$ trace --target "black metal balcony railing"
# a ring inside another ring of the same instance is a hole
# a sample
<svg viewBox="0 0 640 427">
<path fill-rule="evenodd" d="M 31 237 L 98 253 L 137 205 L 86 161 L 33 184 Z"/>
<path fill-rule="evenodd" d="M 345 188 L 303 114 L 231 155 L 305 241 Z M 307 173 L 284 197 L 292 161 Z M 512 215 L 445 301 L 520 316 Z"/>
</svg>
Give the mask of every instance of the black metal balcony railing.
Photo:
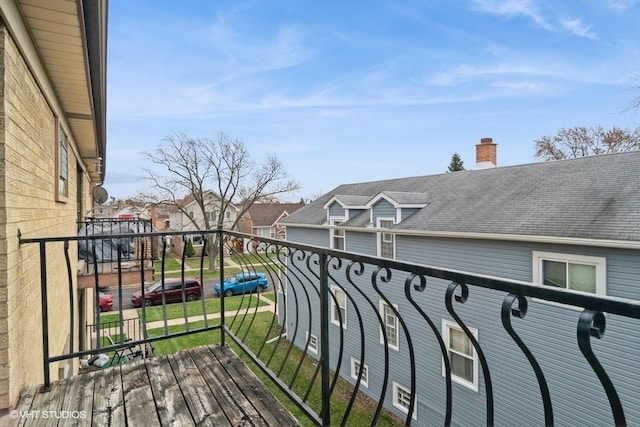
<svg viewBox="0 0 640 427">
<path fill-rule="evenodd" d="M 145 306 L 140 309 L 141 336 L 132 343 L 143 344 L 208 331 L 218 331 L 223 346 L 229 337 L 291 401 L 316 425 L 347 424 L 355 417 L 356 400 L 364 393 L 371 403 L 365 423 L 376 424 L 389 412 L 406 424 L 485 424 L 489 425 L 558 424 L 640 424 L 640 357 L 640 305 L 638 301 L 570 292 L 553 288 L 372 257 L 220 230 L 200 232 L 205 243 L 196 271 L 185 271 L 186 257 L 182 252 L 180 276 L 198 274 L 205 287 L 212 287 L 211 279 L 204 280 L 208 237 L 216 238 L 220 278 L 229 277 L 228 271 L 263 272 L 268 278 L 275 310 L 264 312 L 254 302 L 268 296 L 244 293 L 234 310 L 227 310 L 228 296 L 220 299 L 220 315 L 208 314 L 202 297 L 202 319 L 195 323 L 189 314 L 186 301 L 182 303 L 182 330 L 170 329 L 166 316 L 168 305 L 163 301 L 164 319 L 159 331 L 149 334 Z M 68 304 L 76 308 L 69 248 L 81 241 L 95 249 L 100 239 L 130 239 L 132 234 L 115 234 L 19 240 L 21 244 L 40 244 L 41 298 L 44 389 L 49 388 L 51 363 L 116 350 L 132 344 L 128 342 L 102 347 L 100 335 L 104 331 L 97 311 L 94 317 L 97 347 L 80 348 L 72 341 L 77 328 L 73 309 L 69 311 L 70 352 L 52 355 L 49 340 L 50 287 L 48 273 L 51 254 L 64 252 L 68 273 Z M 166 237 L 185 238 L 186 232 L 147 233 L 135 233 L 139 245 L 157 241 L 159 269 L 154 272 L 157 279 L 166 277 Z M 460 330 L 457 340 L 444 335 L 443 318 Z M 122 280 L 117 287 L 120 318 L 124 309 Z M 95 303 L 98 307 L 99 268 L 94 268 Z M 473 371 L 479 373 L 470 385 L 458 380 Z M 224 264 L 229 254 L 233 254 L 234 266 Z M 119 335 L 126 334 L 124 321 L 119 323 Z M 461 366 L 458 352 L 469 357 Z M 121 250 L 116 249 L 115 260 L 122 262 Z M 143 246 L 135 251 L 143 256 L 148 252 Z M 457 348 L 462 338 L 469 348 Z M 304 364 L 312 357 L 311 370 Z M 139 273 L 144 282 L 144 266 Z"/>
</svg>

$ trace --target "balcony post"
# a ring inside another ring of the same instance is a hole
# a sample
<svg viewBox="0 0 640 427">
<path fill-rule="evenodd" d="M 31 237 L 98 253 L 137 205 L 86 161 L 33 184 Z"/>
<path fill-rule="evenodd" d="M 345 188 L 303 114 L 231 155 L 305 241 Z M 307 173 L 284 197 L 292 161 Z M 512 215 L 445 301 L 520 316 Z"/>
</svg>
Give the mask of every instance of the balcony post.
<svg viewBox="0 0 640 427">
<path fill-rule="evenodd" d="M 39 242 L 40 250 L 40 265 L 41 287 L 41 307 L 42 325 L 43 363 L 44 383 L 42 390 L 48 391 L 50 388 L 50 378 L 49 355 L 48 325 L 47 292 L 47 286 L 46 241 L 43 240 Z"/>
<path fill-rule="evenodd" d="M 321 386 L 321 411 L 320 415 L 323 426 L 330 426 L 330 385 L 329 336 L 328 338 L 330 317 L 329 316 L 329 301 L 328 268 L 328 256 L 325 254 L 320 254 L 320 348 Z"/>
<path fill-rule="evenodd" d="M 220 301 L 220 316 L 221 346 L 225 346 L 225 303 L 224 280 L 224 244 L 222 232 L 223 229 L 220 223 L 217 228 L 217 232 L 219 257 L 219 280 L 221 288 Z"/>
</svg>

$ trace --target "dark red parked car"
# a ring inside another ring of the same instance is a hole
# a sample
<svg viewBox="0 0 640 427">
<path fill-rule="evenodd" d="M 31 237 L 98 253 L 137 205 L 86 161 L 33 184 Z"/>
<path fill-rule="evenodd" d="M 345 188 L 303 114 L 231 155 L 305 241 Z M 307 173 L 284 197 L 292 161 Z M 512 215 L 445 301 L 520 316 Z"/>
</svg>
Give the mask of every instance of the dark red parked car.
<svg viewBox="0 0 640 427">
<path fill-rule="evenodd" d="M 112 309 L 113 303 L 113 299 L 111 294 L 103 292 L 99 292 L 99 307 L 101 312 L 109 311 Z"/>
<path fill-rule="evenodd" d="M 132 294 L 131 302 L 134 307 L 140 307 L 144 301 L 145 306 L 157 304 L 162 304 L 163 292 L 162 281 L 157 281 L 146 288 L 143 298 L 141 295 L 141 291 L 137 291 Z M 179 278 L 171 278 L 164 281 L 164 296 L 166 303 L 182 302 L 183 281 Z M 185 278 L 184 283 L 184 293 L 186 301 L 193 301 L 200 298 L 202 294 L 202 286 L 199 280 L 195 278 Z"/>
</svg>

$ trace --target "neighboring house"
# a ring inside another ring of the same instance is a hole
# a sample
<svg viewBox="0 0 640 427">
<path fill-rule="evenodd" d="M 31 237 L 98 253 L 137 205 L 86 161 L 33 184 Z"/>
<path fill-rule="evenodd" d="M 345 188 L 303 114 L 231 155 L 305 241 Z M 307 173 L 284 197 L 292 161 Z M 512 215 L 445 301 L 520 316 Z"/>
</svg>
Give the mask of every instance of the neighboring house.
<svg viewBox="0 0 640 427">
<path fill-rule="evenodd" d="M 170 212 L 169 224 L 172 230 L 179 231 L 194 231 L 205 229 L 205 214 L 211 228 L 215 229 L 218 225 L 218 219 L 222 206 L 221 199 L 219 195 L 212 191 L 207 191 L 203 194 L 203 198 L 205 205 L 205 210 L 204 215 L 202 210 L 194 196 L 190 195 L 177 202 L 177 210 Z M 227 208 L 223 215 L 223 228 L 227 229 L 231 229 L 236 220 L 238 213 L 238 208 L 232 204 L 228 204 Z M 193 245 L 198 253 L 203 244 L 201 235 L 195 233 L 190 236 Z M 183 249 L 182 243 L 174 239 L 171 243 L 175 252 L 180 254 Z"/>
<path fill-rule="evenodd" d="M 485 169 L 488 161 L 495 165 L 495 144 L 484 138 L 478 146 L 478 162 L 483 169 L 340 186 L 281 221 L 287 228 L 287 240 L 342 250 L 344 251 L 547 286 L 556 286 L 601 295 L 640 300 L 640 151 Z M 579 414 L 593 425 L 611 424 L 611 409 L 606 405 L 603 389 L 577 348 L 575 327 L 579 313 L 573 308 L 536 300 L 531 302 L 526 322 L 519 329 L 547 372 L 553 373 L 548 379 L 557 423 L 566 426 L 574 423 L 572 415 Z M 487 354 L 495 392 L 496 423 L 505 425 L 541 424 L 540 393 L 531 368 L 500 325 L 500 305 L 505 295 L 489 289 L 473 288 L 473 297 L 460 310 L 467 325 Z M 429 279 L 421 304 L 437 326 L 452 358 L 456 357 L 453 376 L 454 424 L 480 425 L 484 423 L 485 386 L 475 349 L 460 327 L 445 308 L 443 287 L 438 279 Z M 408 325 L 425 325 L 413 341 L 420 371 L 414 416 L 420 426 L 428 420 L 434 424 L 442 424 L 443 398 L 442 357 L 436 342 L 426 326 L 404 299 L 403 283 L 386 284 L 385 291 L 400 314 L 413 312 L 415 317 L 404 317 Z M 366 366 L 359 367 L 360 343 L 356 334 L 356 316 L 363 316 L 362 323 L 370 335 L 381 329 L 373 309 L 356 313 L 351 300 L 335 285 L 331 287 L 336 302 L 331 303 L 332 335 L 342 327 L 346 339 L 343 357 L 346 365 L 341 375 L 352 382 L 362 368 L 366 375 L 361 389 L 375 397 L 382 384 L 383 344 L 374 340 L 366 344 Z M 640 399 L 637 355 L 640 354 L 639 322 L 632 319 L 608 319 L 614 326 L 598 352 L 606 360 L 606 369 L 619 392 Z M 371 287 L 371 273 L 360 278 L 352 276 L 378 305 L 379 318 L 385 323 L 389 337 L 390 397 L 384 402 L 387 408 L 401 416 L 411 400 L 407 343 L 395 315 Z M 307 334 L 295 341 L 303 349 L 310 335 L 310 353 L 315 356 L 319 336 L 317 313 L 308 313 L 293 305 L 305 293 L 297 292 L 297 299 L 288 298 L 287 323 L 294 324 L 297 316 Z M 624 402 L 628 423 L 640 422 L 640 405 L 628 400 Z M 314 308 L 318 303 L 310 292 L 311 304 Z M 297 286 L 294 277 L 286 289 Z M 355 301 L 359 298 L 356 292 L 350 292 Z"/>
<path fill-rule="evenodd" d="M 248 210 L 246 214 L 239 224 L 239 230 L 248 234 L 252 234 L 261 237 L 281 239 L 286 239 L 286 228 L 278 222 L 284 219 L 292 213 L 304 206 L 304 203 L 254 203 Z"/>
<path fill-rule="evenodd" d="M 222 205 L 220 196 L 212 191 L 205 191 L 203 197 L 205 208 L 204 213 L 193 195 L 190 195 L 183 199 L 177 202 L 179 210 L 171 213 L 170 222 L 172 228 L 178 231 L 189 231 L 193 230 L 204 229 L 206 216 L 211 228 L 217 227 L 218 218 Z M 238 210 L 235 205 L 229 204 L 227 209 L 224 213 L 223 224 L 224 228 L 229 229 L 235 221 L 237 216 Z"/>
<path fill-rule="evenodd" d="M 171 224 L 170 220 L 172 211 L 173 212 L 179 211 L 175 205 L 166 203 L 162 203 L 158 204 L 155 204 L 150 207 L 150 215 L 152 222 L 153 228 L 158 231 L 163 231 L 171 229 Z"/>
<path fill-rule="evenodd" d="M 8 0 L 0 2 L 0 74 L 2 90 L 0 94 L 0 148 L 1 152 L 0 197 L 3 212 L 0 221 L 0 417 L 16 404 L 20 393 L 25 387 L 43 383 L 42 360 L 43 362 L 41 309 L 34 309 L 34 301 L 41 301 L 39 245 L 19 244 L 18 233 L 24 238 L 51 236 L 71 236 L 77 233 L 77 222 L 85 219 L 93 205 L 91 194 L 94 186 L 103 182 L 106 159 L 105 113 L 107 1 Z M 70 339 L 68 326 L 70 309 L 68 288 L 53 285 L 66 282 L 67 274 L 62 244 L 48 252 L 47 274 L 49 279 L 48 298 L 49 345 L 53 354 L 68 353 Z M 78 288 L 74 277 L 75 317 L 79 323 L 92 308 L 84 303 L 93 299 Z M 67 376 L 77 369 L 76 362 L 70 361 L 52 365 L 52 378 Z M 72 270 L 76 271 L 78 263 L 77 245 L 70 248 Z M 73 341 L 77 351 L 79 339 L 76 335 Z"/>
</svg>

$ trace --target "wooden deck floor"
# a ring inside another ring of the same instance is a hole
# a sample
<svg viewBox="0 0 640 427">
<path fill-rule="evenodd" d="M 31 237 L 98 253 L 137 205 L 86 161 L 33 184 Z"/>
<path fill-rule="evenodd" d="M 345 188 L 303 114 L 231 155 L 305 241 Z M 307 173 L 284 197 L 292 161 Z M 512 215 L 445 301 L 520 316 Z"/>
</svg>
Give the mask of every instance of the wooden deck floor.
<svg viewBox="0 0 640 427">
<path fill-rule="evenodd" d="M 211 345 L 182 351 L 170 356 L 154 357 L 76 376 L 70 379 L 54 382 L 50 391 L 41 393 L 34 388 L 28 389 L 22 397 L 14 414 L 15 425 L 34 426 L 58 425 L 99 426 L 192 426 L 196 425 L 225 426 L 282 426 L 299 425 L 295 419 L 267 389 L 230 348 Z"/>
</svg>

